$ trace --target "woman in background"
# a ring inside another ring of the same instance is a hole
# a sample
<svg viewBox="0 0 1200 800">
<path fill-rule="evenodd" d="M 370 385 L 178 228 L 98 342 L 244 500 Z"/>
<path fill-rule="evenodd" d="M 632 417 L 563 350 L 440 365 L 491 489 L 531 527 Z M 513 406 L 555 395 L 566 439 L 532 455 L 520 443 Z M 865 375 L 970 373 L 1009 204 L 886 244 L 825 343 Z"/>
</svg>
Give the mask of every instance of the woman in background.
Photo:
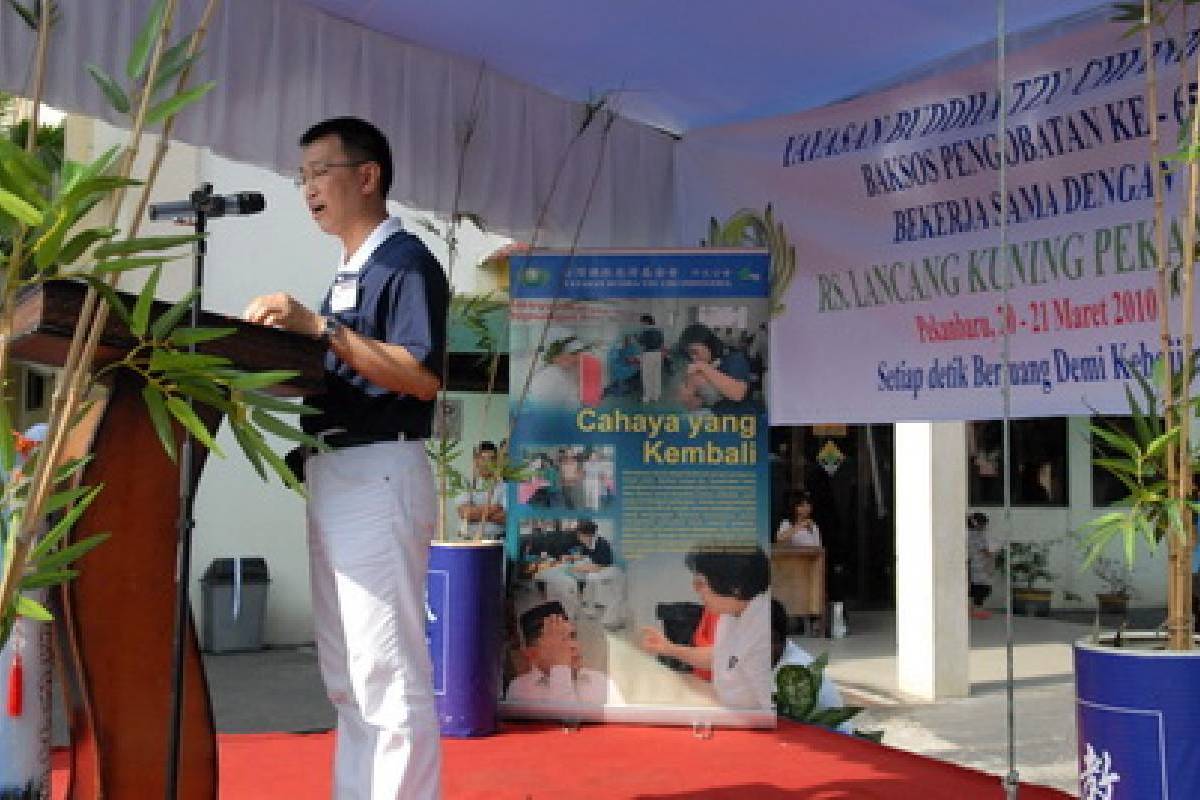
<svg viewBox="0 0 1200 800">
<path fill-rule="evenodd" d="M 717 699 L 728 708 L 771 710 L 773 689 L 769 577 L 769 561 L 759 547 L 702 545 L 691 551 L 685 558 L 685 565 L 693 574 L 693 587 L 707 612 L 718 616 L 712 646 L 702 646 L 673 643 L 657 628 L 643 627 L 638 645 L 647 652 L 676 658 L 699 670 L 710 670 Z"/>
<path fill-rule="evenodd" d="M 744 354 L 739 351 L 727 348 L 709 327 L 701 323 L 693 323 L 685 328 L 681 334 L 679 348 L 688 359 L 685 376 L 679 390 L 680 401 L 687 408 L 694 411 L 707 410 L 717 414 L 742 413 L 753 409 L 749 388 L 751 374 L 749 362 Z"/>
</svg>

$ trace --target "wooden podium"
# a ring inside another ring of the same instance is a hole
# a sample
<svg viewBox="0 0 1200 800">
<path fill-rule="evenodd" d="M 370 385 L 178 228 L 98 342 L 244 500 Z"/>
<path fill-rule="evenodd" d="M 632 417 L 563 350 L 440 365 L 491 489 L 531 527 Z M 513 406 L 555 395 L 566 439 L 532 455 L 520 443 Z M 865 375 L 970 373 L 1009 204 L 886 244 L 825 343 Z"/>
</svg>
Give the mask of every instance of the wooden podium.
<svg viewBox="0 0 1200 800">
<path fill-rule="evenodd" d="M 771 561 L 772 588 L 776 596 L 785 607 L 789 616 L 816 618 L 817 628 L 814 634 L 821 637 L 825 634 L 826 626 L 825 549 L 819 546 L 796 546 L 776 543 L 772 548 Z"/>
<path fill-rule="evenodd" d="M 166 456 L 146 412 L 137 376 L 121 371 L 109 383 L 107 396 L 71 434 L 66 456 L 95 455 L 82 474 L 83 484 L 105 486 L 77 523 L 70 541 L 104 531 L 112 538 L 80 560 L 80 576 L 63 588 L 57 630 L 65 664 L 72 748 L 68 797 L 74 800 L 144 800 L 165 795 L 171 708 L 171 671 L 174 616 L 177 525 L 179 513 L 179 467 Z M 288 396 L 315 393 L 321 385 L 324 346 L 312 339 L 207 312 L 201 320 L 204 326 L 236 327 L 237 334 L 202 346 L 200 351 L 228 357 L 239 367 L 248 371 L 291 370 L 301 373 L 277 391 Z M 211 705 L 193 624 L 186 642 L 179 798 L 210 800 L 217 797 L 217 755 Z M 61 367 L 86 289 L 77 283 L 50 283 L 22 297 L 15 309 L 13 359 Z M 115 360 L 135 343 L 119 318 L 112 313 L 95 360 L 97 367 Z M 197 446 L 194 472 L 198 479 L 205 453 Z M 209 412 L 204 421 L 214 431 L 221 419 Z"/>
</svg>

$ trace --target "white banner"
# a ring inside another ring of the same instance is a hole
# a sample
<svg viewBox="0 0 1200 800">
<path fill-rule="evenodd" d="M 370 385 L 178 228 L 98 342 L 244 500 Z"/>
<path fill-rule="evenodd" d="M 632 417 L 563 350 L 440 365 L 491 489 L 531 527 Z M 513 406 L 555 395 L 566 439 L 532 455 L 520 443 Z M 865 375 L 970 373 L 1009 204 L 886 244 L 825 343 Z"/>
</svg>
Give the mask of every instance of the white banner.
<svg viewBox="0 0 1200 800">
<path fill-rule="evenodd" d="M 1009 55 L 1008 131 L 999 138 L 995 63 L 980 64 L 826 108 L 781 118 L 705 130 L 685 138 L 679 149 L 680 227 L 686 242 L 705 237 L 710 216 L 723 220 L 742 207 L 762 211 L 770 203 L 796 249 L 797 272 L 783 300 L 787 311 L 773 321 L 770 366 L 770 417 L 773 424 L 990 418 L 1002 414 L 1003 330 L 1009 330 L 1013 417 L 1127 412 L 1123 385 L 1160 356 L 1154 282 L 1153 180 L 1149 164 L 1149 116 L 1145 85 L 1146 57 L 1138 37 L 1122 37 L 1125 25 L 1101 22 Z M 1164 152 L 1172 150 L 1196 92 L 1179 61 L 1197 50 L 1197 29 L 1160 39 L 1155 48 Z M 1169 215 L 1181 207 L 1186 175 L 1178 164 L 1165 197 Z M 1003 215 L 1013 284 L 1004 303 L 1005 263 L 999 235 Z M 1182 232 L 1173 225 L 1168 241 L 1169 259 L 1178 264 Z M 1000 159 L 1007 162 L 1007 194 L 999 192 Z"/>
</svg>

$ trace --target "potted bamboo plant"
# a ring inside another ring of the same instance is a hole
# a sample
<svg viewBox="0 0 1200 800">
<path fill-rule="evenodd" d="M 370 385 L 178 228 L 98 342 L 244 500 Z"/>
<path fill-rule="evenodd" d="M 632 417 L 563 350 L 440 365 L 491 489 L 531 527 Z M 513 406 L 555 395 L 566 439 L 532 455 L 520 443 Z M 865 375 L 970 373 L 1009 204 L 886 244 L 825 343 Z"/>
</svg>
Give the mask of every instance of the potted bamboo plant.
<svg viewBox="0 0 1200 800">
<path fill-rule="evenodd" d="M 155 0 L 125 61 L 124 75 L 114 76 L 94 64 L 87 71 L 116 113 L 128 118 L 129 142 L 99 155 L 92 162 L 47 165 L 37 149 L 42 90 L 61 8 L 48 0 L 6 0 L 0 12 L 19 16 L 28 32 L 32 60 L 25 142 L 16 144 L 0 136 L 0 614 L 0 663 L 12 710 L 14 697 L 31 697 L 46 666 L 17 668 L 24 653 L 5 649 L 16 627 L 52 620 L 36 592 L 67 583 L 86 567 L 85 555 L 105 540 L 103 533 L 69 544 L 72 526 L 104 488 L 86 485 L 88 455 L 68 459 L 64 445 L 70 432 L 83 418 L 104 378 L 93 364 L 100 336 L 111 316 L 121 321 L 134 345 L 124 357 L 103 367 L 103 373 L 126 371 L 140 379 L 145 410 L 167 454 L 174 460 L 182 430 L 214 452 L 220 453 L 195 403 L 225 414 L 241 448 L 263 478 L 269 470 L 297 489 L 295 477 L 267 443 L 264 431 L 306 443 L 312 440 L 274 415 L 305 410 L 270 397 L 265 391 L 292 376 L 288 373 L 246 374 L 226 359 L 194 352 L 191 346 L 229 335 L 233 330 L 187 327 L 185 320 L 195 295 L 189 294 L 165 311 L 155 311 L 155 293 L 162 270 L 187 255 L 197 236 L 139 236 L 151 189 L 167 151 L 175 116 L 204 97 L 213 84 L 190 85 L 190 77 L 216 4 L 208 1 L 196 30 L 176 31 L 177 0 Z M 43 437 L 25 441 L 13 428 L 14 388 L 9 378 L 17 298 L 50 281 L 69 280 L 86 285 L 86 298 L 77 317 L 66 362 L 58 376 Z M 20 749 L 40 746 L 37 741 L 0 738 L 0 793 L 43 797 L 46 760 L 29 759 Z M 160 139 L 146 175 L 134 176 L 134 164 L 146 132 L 157 131 Z M 116 224 L 125 203 L 135 208 L 129 230 Z M 33 764 L 27 775 L 4 775 L 7 766 Z M 115 291 L 123 275 L 123 287 L 138 286 L 133 298 Z M 27 726 L 36 738 L 41 725 Z"/>
<path fill-rule="evenodd" d="M 1099 516 L 1085 528 L 1086 565 L 1096 564 L 1115 540 L 1120 543 L 1126 566 L 1134 564 L 1140 544 L 1152 552 L 1166 549 L 1167 617 L 1160 630 L 1095 636 L 1075 643 L 1078 742 L 1082 791 L 1093 797 L 1098 786 L 1116 796 L 1136 798 L 1200 796 L 1200 737 L 1194 736 L 1194 722 L 1200 711 L 1200 656 L 1196 652 L 1191 591 L 1191 557 L 1196 544 L 1195 515 L 1200 508 L 1193 492 L 1196 353 L 1194 342 L 1194 276 L 1196 259 L 1200 137 L 1194 104 L 1180 130 L 1178 151 L 1164 160 L 1161 129 L 1166 116 L 1160 114 L 1158 41 L 1191 30 L 1190 0 L 1146 0 L 1117 4 L 1115 20 L 1129 24 L 1145 59 L 1145 101 L 1154 206 L 1155 295 L 1161 354 L 1182 350 L 1179 357 L 1158 357 L 1152 370 L 1129 369 L 1134 379 L 1125 388 L 1132 424 L 1129 431 L 1105 423 L 1091 426 L 1092 437 L 1110 453 L 1096 460 L 1128 489 L 1125 507 Z M 1178 168 L 1184 193 L 1180 219 L 1170 220 L 1165 209 L 1166 175 Z M 1200 62 L 1191 51 L 1177 58 L 1180 85 L 1196 84 Z M 1178 242 L 1169 248 L 1168 234 Z"/>
</svg>

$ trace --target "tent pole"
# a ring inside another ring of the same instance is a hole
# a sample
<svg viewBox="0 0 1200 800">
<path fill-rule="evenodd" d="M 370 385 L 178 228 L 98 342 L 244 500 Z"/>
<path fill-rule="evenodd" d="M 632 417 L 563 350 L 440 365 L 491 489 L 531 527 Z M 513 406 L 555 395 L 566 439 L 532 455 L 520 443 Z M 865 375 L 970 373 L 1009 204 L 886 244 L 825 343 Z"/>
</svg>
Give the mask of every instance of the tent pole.
<svg viewBox="0 0 1200 800">
<path fill-rule="evenodd" d="M 1002 374 L 1001 391 L 1002 398 L 1003 500 L 1005 571 L 1006 670 L 1006 722 L 1008 771 L 1002 780 L 1006 800 L 1016 800 L 1019 793 L 1019 775 L 1016 764 L 1014 674 L 1014 644 L 1012 598 L 1012 559 L 1011 546 L 1013 530 L 1011 500 L 1011 379 L 1009 370 L 1011 335 L 1009 323 L 1009 292 L 1012 285 L 1012 265 L 1008 248 L 1007 214 L 1001 213 L 999 229 L 999 244 L 1004 270 L 1004 279 L 1002 287 Z M 1003 147 L 1007 131 L 1008 87 L 1006 63 L 1006 0 L 996 0 L 997 28 L 997 82 L 998 96 L 997 139 Z M 998 186 L 1002 204 L 1007 196 L 1007 160 L 1001 157 L 998 172 Z"/>
</svg>

